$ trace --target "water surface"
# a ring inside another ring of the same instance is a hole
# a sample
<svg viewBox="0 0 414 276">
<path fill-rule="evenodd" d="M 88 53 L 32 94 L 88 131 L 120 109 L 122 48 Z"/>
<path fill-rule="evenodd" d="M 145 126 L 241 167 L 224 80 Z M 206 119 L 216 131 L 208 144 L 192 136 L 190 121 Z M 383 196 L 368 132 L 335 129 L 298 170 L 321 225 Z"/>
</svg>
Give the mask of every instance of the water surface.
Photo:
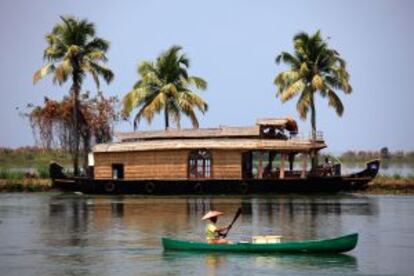
<svg viewBox="0 0 414 276">
<path fill-rule="evenodd" d="M 48 193 L 33 194 L 0 194 L 0 275 L 112 275 L 116 274 L 125 275 L 249 275 L 258 274 L 301 275 L 411 275 L 414 267 L 414 196 L 373 196 L 349 194 L 332 196 L 322 195 L 305 196 L 295 195 L 232 197 L 155 197 L 127 196 L 117 197 Z M 229 236 L 233 240 L 250 240 L 252 235 L 278 234 L 290 239 L 306 239 L 325 238 L 355 232 L 361 233 L 358 247 L 347 254 L 333 255 L 316 255 L 197 253 L 163 252 L 160 243 L 160 236 L 171 236 L 187 239 L 203 239 L 204 225 L 200 218 L 207 210 L 217 209 L 226 213 L 218 222 L 223 225 L 231 221 L 233 214 L 241 205 L 243 212 Z"/>
</svg>

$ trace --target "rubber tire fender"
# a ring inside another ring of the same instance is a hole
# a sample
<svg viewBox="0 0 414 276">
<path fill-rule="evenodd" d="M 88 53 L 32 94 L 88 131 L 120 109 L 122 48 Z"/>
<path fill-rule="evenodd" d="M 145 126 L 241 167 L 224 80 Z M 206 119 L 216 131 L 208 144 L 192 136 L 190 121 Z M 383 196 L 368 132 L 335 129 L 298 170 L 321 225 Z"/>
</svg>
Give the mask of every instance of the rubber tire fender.
<svg viewBox="0 0 414 276">
<path fill-rule="evenodd" d="M 249 187 L 248 183 L 247 183 L 243 181 L 243 182 L 240 183 L 238 187 L 238 192 L 242 194 L 246 194 L 248 192 L 249 188 Z"/>
<path fill-rule="evenodd" d="M 105 183 L 104 188 L 105 192 L 110 193 L 112 193 L 116 191 L 116 184 L 112 181 L 108 181 L 110 182 Z"/>
<path fill-rule="evenodd" d="M 202 194 L 204 191 L 202 183 L 198 182 L 195 185 L 194 183 L 193 190 L 196 194 Z"/>
<path fill-rule="evenodd" d="M 147 194 L 153 194 L 156 188 L 155 184 L 152 182 L 149 182 L 145 183 L 144 189 Z"/>
</svg>

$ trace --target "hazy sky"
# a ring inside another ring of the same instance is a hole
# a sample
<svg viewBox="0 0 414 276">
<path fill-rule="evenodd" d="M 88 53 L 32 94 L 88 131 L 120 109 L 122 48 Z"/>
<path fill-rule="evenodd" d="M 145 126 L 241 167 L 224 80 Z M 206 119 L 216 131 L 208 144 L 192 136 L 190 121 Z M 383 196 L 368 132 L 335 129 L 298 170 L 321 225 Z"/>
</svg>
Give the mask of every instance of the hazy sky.
<svg viewBox="0 0 414 276">
<path fill-rule="evenodd" d="M 354 93 L 349 96 L 339 92 L 345 106 L 343 118 L 337 117 L 333 109 L 329 108 L 326 99 L 317 99 L 317 127 L 323 131 L 330 150 L 335 152 L 351 149 L 377 149 L 386 145 L 392 150 L 402 149 L 414 150 L 414 93 L 413 89 L 414 73 L 414 1 L 307 1 L 249 1 L 245 0 L 233 1 L 181 1 L 109 1 L 97 0 L 91 1 L 1 0 L 0 5 L 0 146 L 12 147 L 33 145 L 34 141 L 27 121 L 19 116 L 16 107 L 23 108 L 29 103 L 41 104 L 45 95 L 51 98 L 60 98 L 68 93 L 69 86 L 54 86 L 50 78 L 43 79 L 36 85 L 32 86 L 32 74 L 43 64 L 42 57 L 46 44 L 44 37 L 59 20 L 59 15 L 72 15 L 88 19 L 96 24 L 97 35 L 110 41 L 111 47 L 108 53 L 109 63 L 115 74 L 114 82 L 102 89 L 107 95 L 123 96 L 137 79 L 136 67 L 139 62 L 146 59 L 153 59 L 162 51 L 174 44 L 180 44 L 192 61 L 190 73 L 205 78 L 210 86 L 202 95 L 211 106 L 207 114 L 199 117 L 201 127 L 212 127 L 220 125 L 253 125 L 256 118 L 292 116 L 298 118 L 295 107 L 296 99 L 289 103 L 282 104 L 275 97 L 274 76 L 284 68 L 274 63 L 275 56 L 283 50 L 292 51 L 292 37 L 299 31 L 314 32 L 320 28 L 324 37 L 330 37 L 329 44 L 340 52 L 347 61 Z M 163 116 L 157 116 L 151 128 L 155 129 L 163 127 Z M 132 130 L 132 123 L 120 123 L 115 130 Z M 309 132 L 309 121 L 299 121 L 300 131 Z M 92 82 L 86 82 L 83 90 L 97 91 Z M 182 125 L 190 126 L 186 119 Z"/>
</svg>

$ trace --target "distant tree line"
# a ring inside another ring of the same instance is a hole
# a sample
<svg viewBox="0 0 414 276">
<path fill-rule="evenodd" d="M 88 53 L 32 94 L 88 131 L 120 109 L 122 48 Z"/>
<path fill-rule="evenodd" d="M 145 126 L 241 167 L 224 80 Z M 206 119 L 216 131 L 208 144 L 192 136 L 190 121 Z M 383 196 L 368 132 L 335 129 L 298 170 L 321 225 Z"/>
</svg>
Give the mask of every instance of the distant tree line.
<svg viewBox="0 0 414 276">
<path fill-rule="evenodd" d="M 385 147 L 378 151 L 367 151 L 361 150 L 357 151 L 349 150 L 341 154 L 338 158 L 343 162 L 365 162 L 372 159 L 380 159 L 384 161 L 395 162 L 410 163 L 414 162 L 414 151 L 403 151 L 401 150 L 390 152 L 387 147 Z"/>
</svg>

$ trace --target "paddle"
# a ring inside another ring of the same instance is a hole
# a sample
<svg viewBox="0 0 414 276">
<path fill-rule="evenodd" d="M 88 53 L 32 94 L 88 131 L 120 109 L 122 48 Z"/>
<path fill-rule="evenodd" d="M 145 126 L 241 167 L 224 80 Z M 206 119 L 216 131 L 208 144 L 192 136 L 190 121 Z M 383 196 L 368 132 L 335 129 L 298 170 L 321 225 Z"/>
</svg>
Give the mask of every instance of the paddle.
<svg viewBox="0 0 414 276">
<path fill-rule="evenodd" d="M 242 211 L 242 209 L 243 208 L 239 207 L 235 215 L 235 216 L 230 224 L 227 229 L 226 233 L 224 233 L 222 237 L 225 238 L 226 238 L 229 232 L 233 225 L 240 215 Z"/>
</svg>

